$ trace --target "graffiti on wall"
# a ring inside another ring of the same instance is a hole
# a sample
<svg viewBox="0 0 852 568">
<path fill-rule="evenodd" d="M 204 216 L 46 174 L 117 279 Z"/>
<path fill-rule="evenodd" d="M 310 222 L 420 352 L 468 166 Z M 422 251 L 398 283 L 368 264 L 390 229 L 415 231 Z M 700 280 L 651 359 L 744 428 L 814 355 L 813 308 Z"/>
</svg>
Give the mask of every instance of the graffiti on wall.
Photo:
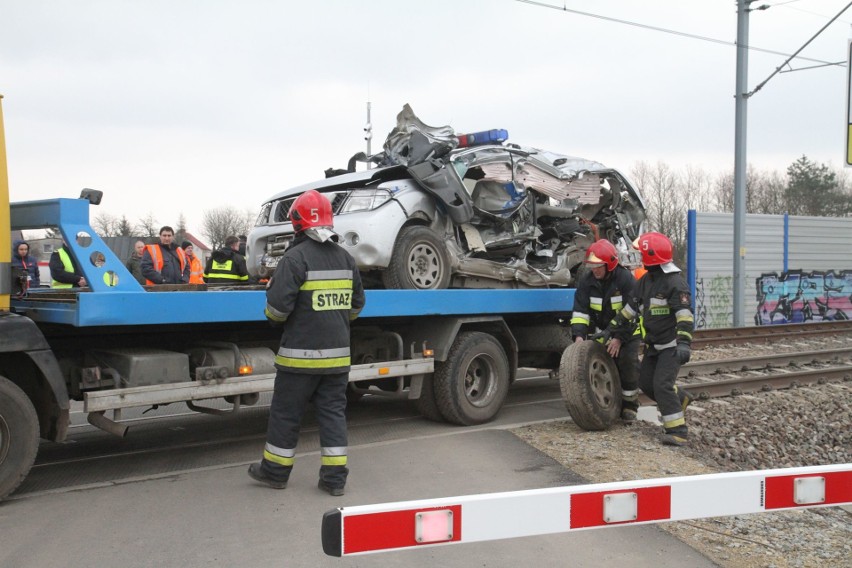
<svg viewBox="0 0 852 568">
<path fill-rule="evenodd" d="M 711 328 L 728 327 L 732 325 L 733 317 L 733 311 L 731 299 L 733 292 L 733 277 L 720 275 L 710 278 L 700 278 L 696 280 L 695 307 L 696 312 L 695 316 L 696 328 Z"/>
<path fill-rule="evenodd" d="M 779 274 L 775 273 L 763 274 L 756 279 L 757 301 L 756 325 L 766 325 L 852 319 L 852 271 L 814 271 L 806 273 L 800 270 L 793 270 Z"/>
</svg>

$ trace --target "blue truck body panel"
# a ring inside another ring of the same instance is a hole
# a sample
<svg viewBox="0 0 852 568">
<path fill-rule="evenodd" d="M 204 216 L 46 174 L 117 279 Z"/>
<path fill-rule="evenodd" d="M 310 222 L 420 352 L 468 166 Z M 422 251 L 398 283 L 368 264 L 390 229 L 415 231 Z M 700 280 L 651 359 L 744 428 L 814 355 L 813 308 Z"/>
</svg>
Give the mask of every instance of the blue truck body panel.
<svg viewBox="0 0 852 568">
<path fill-rule="evenodd" d="M 77 327 L 254 321 L 264 321 L 265 290 L 145 292 L 143 288 L 141 292 L 115 293 L 79 292 L 76 302 L 55 302 L 38 299 L 14 299 L 12 303 L 15 311 L 41 323 L 65 324 Z M 361 318 L 406 317 L 438 315 L 511 314 L 552 312 L 569 312 L 573 301 L 573 289 L 531 290 L 368 290 L 366 306 L 361 314 Z"/>
</svg>

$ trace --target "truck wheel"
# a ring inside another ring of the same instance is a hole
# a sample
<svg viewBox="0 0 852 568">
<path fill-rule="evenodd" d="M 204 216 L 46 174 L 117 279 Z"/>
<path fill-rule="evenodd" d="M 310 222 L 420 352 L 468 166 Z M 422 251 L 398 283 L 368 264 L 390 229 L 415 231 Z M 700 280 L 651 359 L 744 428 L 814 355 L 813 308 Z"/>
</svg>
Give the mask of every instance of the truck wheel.
<svg viewBox="0 0 852 568">
<path fill-rule="evenodd" d="M 414 400 L 415 406 L 419 413 L 427 419 L 437 422 L 445 422 L 444 418 L 441 412 L 435 397 L 434 386 L 434 380 L 433 375 L 426 375 L 423 379 L 420 397 Z"/>
<path fill-rule="evenodd" d="M 352 383 L 347 384 L 346 394 L 347 406 L 357 404 L 363 398 L 364 394 L 360 392 L 356 392 Z"/>
<path fill-rule="evenodd" d="M 563 353 L 558 373 L 562 396 L 569 414 L 577 425 L 585 430 L 604 430 L 610 427 L 619 415 L 621 406 L 621 394 L 620 379 L 614 361 L 607 353 L 603 345 L 595 341 L 584 341 L 569 346 Z"/>
<path fill-rule="evenodd" d="M 39 424 L 36 412 L 30 400 L 19 387 L 4 377 L 0 376 L 0 500 L 12 493 L 20 484 L 26 476 L 35 460 L 39 442 Z"/>
<path fill-rule="evenodd" d="M 435 396 L 442 415 L 449 422 L 461 425 L 471 425 L 484 423 L 494 418 L 502 406 L 508 393 L 509 383 L 509 365 L 507 357 L 499 341 L 491 335 L 480 332 L 465 332 L 459 334 L 452 345 L 446 361 L 435 364 L 434 381 Z"/>
<path fill-rule="evenodd" d="M 385 288 L 390 289 L 446 289 L 450 281 L 450 264 L 447 249 L 442 239 L 432 230 L 423 226 L 410 226 L 402 229 L 394 247 L 389 265 L 382 275 Z"/>
</svg>

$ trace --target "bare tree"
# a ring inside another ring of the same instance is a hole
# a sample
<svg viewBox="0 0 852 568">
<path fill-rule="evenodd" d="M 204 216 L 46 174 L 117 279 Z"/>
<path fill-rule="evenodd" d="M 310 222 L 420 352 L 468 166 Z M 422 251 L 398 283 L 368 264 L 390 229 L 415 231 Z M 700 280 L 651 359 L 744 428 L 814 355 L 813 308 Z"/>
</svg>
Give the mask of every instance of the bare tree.
<svg viewBox="0 0 852 568">
<path fill-rule="evenodd" d="M 786 181 L 777 171 L 767 172 L 758 171 L 753 165 L 749 165 L 746 172 L 746 209 L 748 213 L 783 214 L 786 210 L 785 195 Z M 713 189 L 718 209 L 727 212 L 733 212 L 734 206 L 734 176 L 732 171 L 718 176 Z"/>
<path fill-rule="evenodd" d="M 157 221 L 152 212 L 149 212 L 146 217 L 139 220 L 136 226 L 136 230 L 139 235 L 143 237 L 152 238 L 157 237 L 159 229 Z"/>
<path fill-rule="evenodd" d="M 237 236 L 247 234 L 252 225 L 255 214 L 249 210 L 240 211 L 227 207 L 222 207 L 214 209 L 203 211 L 202 233 L 210 242 L 214 249 L 221 248 L 227 236 Z"/>
<path fill-rule="evenodd" d="M 102 237 L 113 237 L 118 235 L 118 225 L 119 223 L 116 217 L 108 213 L 99 213 L 94 219 L 92 223 L 92 227 L 97 234 Z"/>
<path fill-rule="evenodd" d="M 671 239 L 675 249 L 675 261 L 681 263 L 686 259 L 687 214 L 689 209 L 704 210 L 712 208 L 715 202 L 713 189 L 714 185 L 712 176 L 699 167 L 687 166 L 684 172 L 680 173 L 661 161 L 652 166 L 644 162 L 639 162 L 634 165 L 631 173 L 646 204 L 646 224 L 649 230 L 659 231 Z"/>
</svg>

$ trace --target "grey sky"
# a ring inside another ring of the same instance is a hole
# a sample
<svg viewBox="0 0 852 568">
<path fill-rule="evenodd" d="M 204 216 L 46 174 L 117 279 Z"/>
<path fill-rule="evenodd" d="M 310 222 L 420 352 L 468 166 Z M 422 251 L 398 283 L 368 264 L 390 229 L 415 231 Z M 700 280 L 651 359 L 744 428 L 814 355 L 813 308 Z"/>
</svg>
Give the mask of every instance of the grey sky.
<svg viewBox="0 0 852 568">
<path fill-rule="evenodd" d="M 75 1 L 0 0 L 0 89 L 4 103 L 12 200 L 76 197 L 84 186 L 105 191 L 104 203 L 95 211 L 128 216 L 133 222 L 151 211 L 160 224 L 176 224 L 181 211 L 198 235 L 202 210 L 226 205 L 253 210 L 278 190 L 319 178 L 327 167 L 344 167 L 350 155 L 365 148 L 363 136 L 367 100 L 371 100 L 376 152 L 405 102 L 429 125 L 451 125 L 459 132 L 505 127 L 514 142 L 589 158 L 628 172 L 637 160 L 699 166 L 713 173 L 733 168 L 735 48 L 508 0 L 354 1 L 79 0 Z M 844 163 L 847 88 L 845 66 L 780 74 L 749 101 L 748 161 L 760 169 L 782 170 L 802 154 L 837 167 Z M 566 0 L 565 7 L 731 42 L 736 40 L 735 0 Z M 751 14 L 750 45 L 791 54 L 845 5 L 848 0 L 799 0 Z M 845 60 L 852 9 L 802 52 L 804 56 L 827 61 Z M 750 90 L 784 61 L 784 56 L 750 52 Z"/>
</svg>

